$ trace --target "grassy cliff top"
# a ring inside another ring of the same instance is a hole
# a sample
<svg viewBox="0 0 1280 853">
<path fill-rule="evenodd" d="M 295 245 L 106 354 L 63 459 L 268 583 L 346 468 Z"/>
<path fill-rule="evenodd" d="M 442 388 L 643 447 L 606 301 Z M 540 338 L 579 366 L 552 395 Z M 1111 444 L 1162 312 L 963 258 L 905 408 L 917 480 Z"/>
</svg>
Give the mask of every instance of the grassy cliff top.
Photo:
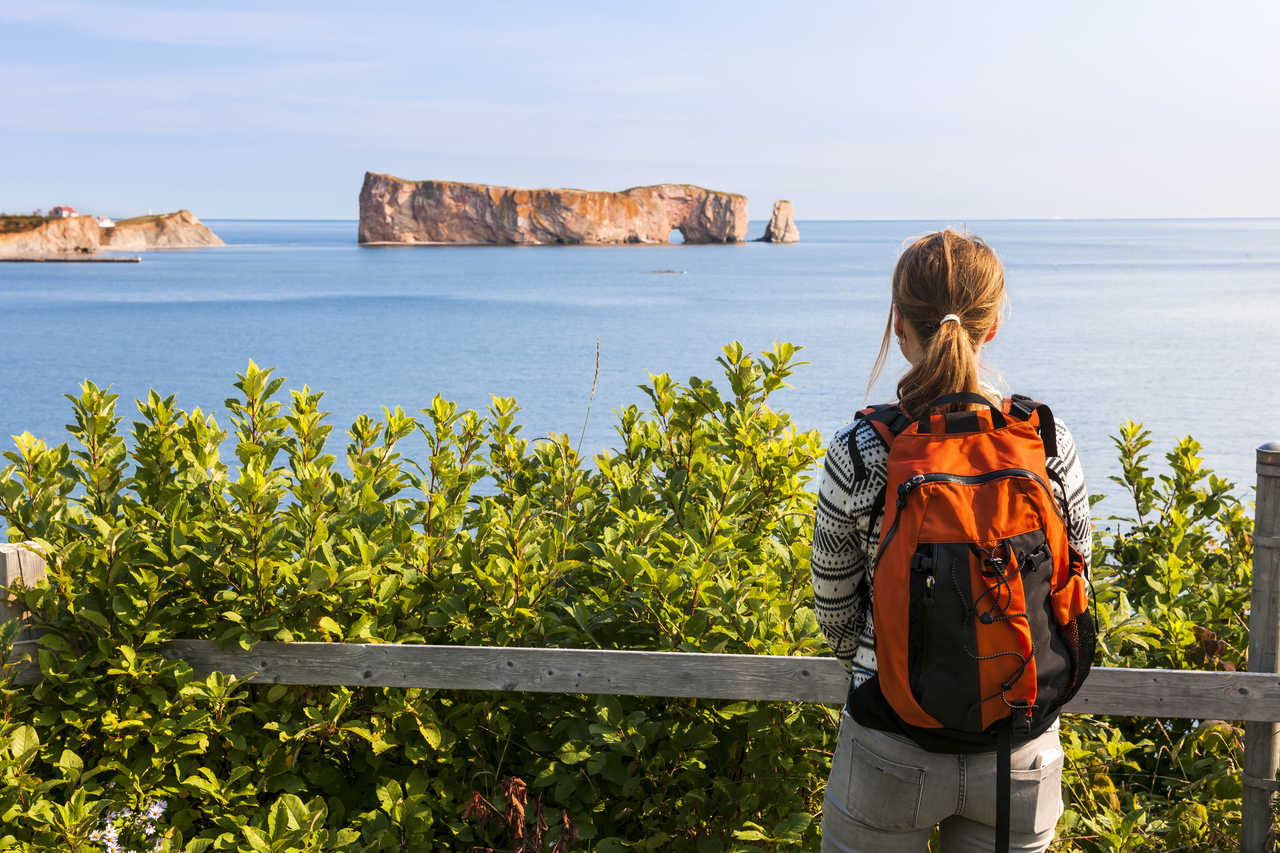
<svg viewBox="0 0 1280 853">
<path fill-rule="evenodd" d="M 149 223 L 154 222 L 174 216 L 184 211 L 177 211 L 175 212 L 143 215 L 114 221 L 117 226 L 125 224 L 132 225 Z"/>
<path fill-rule="evenodd" d="M 0 213 L 0 234 L 16 233 L 33 230 L 45 222 L 49 221 L 50 217 L 30 215 L 17 215 Z"/>
<path fill-rule="evenodd" d="M 659 187 L 679 187 L 719 195 L 746 198 L 742 194 L 712 189 L 689 183 L 666 182 L 659 184 L 630 187 L 620 191 L 604 190 L 591 190 L 567 187 L 549 187 L 535 188 L 488 184 L 442 179 L 434 179 L 412 180 L 385 173 L 366 172 L 367 177 L 375 177 L 384 178 L 415 187 L 420 185 L 432 183 L 445 183 L 478 188 L 491 188 L 519 190 L 533 192 L 545 191 L 552 192 L 599 192 L 619 194 Z"/>
</svg>

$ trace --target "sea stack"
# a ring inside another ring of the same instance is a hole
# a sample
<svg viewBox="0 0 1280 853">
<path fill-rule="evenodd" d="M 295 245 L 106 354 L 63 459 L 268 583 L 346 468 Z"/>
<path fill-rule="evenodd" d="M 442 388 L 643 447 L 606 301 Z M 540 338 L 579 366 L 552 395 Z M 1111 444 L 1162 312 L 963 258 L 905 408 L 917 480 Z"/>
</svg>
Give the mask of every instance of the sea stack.
<svg viewBox="0 0 1280 853">
<path fill-rule="evenodd" d="M 799 234 L 793 218 L 793 207 L 791 202 L 786 200 L 780 200 L 775 203 L 770 220 L 763 235 L 758 241 L 776 243 L 794 243 L 799 241 Z"/>
<path fill-rule="evenodd" d="M 505 245 L 668 243 L 671 233 L 678 230 L 686 243 L 733 243 L 747 240 L 747 196 L 683 184 L 662 184 L 613 192 L 572 189 L 529 189 L 439 180 L 410 181 L 384 174 L 366 173 L 360 196 L 359 242 L 363 244 L 404 245 L 423 244 Z"/>
</svg>

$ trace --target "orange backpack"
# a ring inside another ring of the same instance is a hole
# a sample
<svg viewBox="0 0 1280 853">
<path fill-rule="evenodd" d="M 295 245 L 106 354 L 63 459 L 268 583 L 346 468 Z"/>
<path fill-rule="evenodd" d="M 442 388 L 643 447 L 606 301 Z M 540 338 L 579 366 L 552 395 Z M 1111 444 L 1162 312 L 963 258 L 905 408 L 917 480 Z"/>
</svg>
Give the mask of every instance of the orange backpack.
<svg viewBox="0 0 1280 853">
<path fill-rule="evenodd" d="M 889 447 L 885 505 L 872 589 L 877 675 L 850 692 L 849 713 L 862 723 L 903 733 L 927 750 L 952 753 L 998 751 L 998 832 L 1007 845 L 1009 754 L 1011 746 L 1044 733 L 1080 686 L 1091 666 L 1095 639 L 1082 555 L 1068 543 L 1066 524 L 1049 483 L 1045 458 L 1057 455 L 1054 419 L 1047 406 L 1017 395 L 999 407 L 976 393 L 941 396 L 914 420 L 896 406 L 877 406 L 859 412 Z M 983 410 L 932 414 L 937 407 L 959 403 L 985 405 Z"/>
</svg>

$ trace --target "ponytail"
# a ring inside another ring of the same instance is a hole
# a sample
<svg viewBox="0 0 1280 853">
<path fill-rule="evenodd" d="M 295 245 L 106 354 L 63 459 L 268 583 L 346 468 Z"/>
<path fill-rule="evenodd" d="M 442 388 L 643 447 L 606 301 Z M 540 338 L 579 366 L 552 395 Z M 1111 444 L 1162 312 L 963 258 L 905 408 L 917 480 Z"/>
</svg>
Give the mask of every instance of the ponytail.
<svg viewBox="0 0 1280 853">
<path fill-rule="evenodd" d="M 922 343 L 922 357 L 898 382 L 897 389 L 900 405 L 907 411 L 917 415 L 922 413 L 923 407 L 938 397 L 955 392 L 967 392 L 980 393 L 978 362 L 975 352 L 976 348 L 959 322 L 945 322 L 940 325 L 935 333 Z"/>
<path fill-rule="evenodd" d="M 958 392 L 981 393 L 977 352 L 995 324 L 1004 299 L 1003 270 L 993 251 L 980 239 L 945 230 L 922 237 L 904 251 L 895 268 L 893 279 L 893 303 L 920 345 L 920 358 L 897 383 L 898 404 L 913 416 L 921 415 L 925 406 L 937 397 Z M 892 326 L 892 312 L 868 387 L 875 382 L 887 358 Z M 966 403 L 947 408 L 967 408 Z"/>
</svg>

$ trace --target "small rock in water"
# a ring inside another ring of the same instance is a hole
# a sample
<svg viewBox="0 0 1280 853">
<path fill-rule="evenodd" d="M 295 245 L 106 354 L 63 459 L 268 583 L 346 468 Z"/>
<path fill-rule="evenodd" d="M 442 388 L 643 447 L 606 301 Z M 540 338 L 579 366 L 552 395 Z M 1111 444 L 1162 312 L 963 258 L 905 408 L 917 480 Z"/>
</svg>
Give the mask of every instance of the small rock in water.
<svg viewBox="0 0 1280 853">
<path fill-rule="evenodd" d="M 685 274 L 687 271 L 674 269 L 658 269 L 648 271 L 649 274 Z"/>
<path fill-rule="evenodd" d="M 784 200 L 780 200 L 775 203 L 770 221 L 763 236 L 759 238 L 759 242 L 786 243 L 798 242 L 799 236 L 794 220 L 792 202 Z"/>
</svg>

